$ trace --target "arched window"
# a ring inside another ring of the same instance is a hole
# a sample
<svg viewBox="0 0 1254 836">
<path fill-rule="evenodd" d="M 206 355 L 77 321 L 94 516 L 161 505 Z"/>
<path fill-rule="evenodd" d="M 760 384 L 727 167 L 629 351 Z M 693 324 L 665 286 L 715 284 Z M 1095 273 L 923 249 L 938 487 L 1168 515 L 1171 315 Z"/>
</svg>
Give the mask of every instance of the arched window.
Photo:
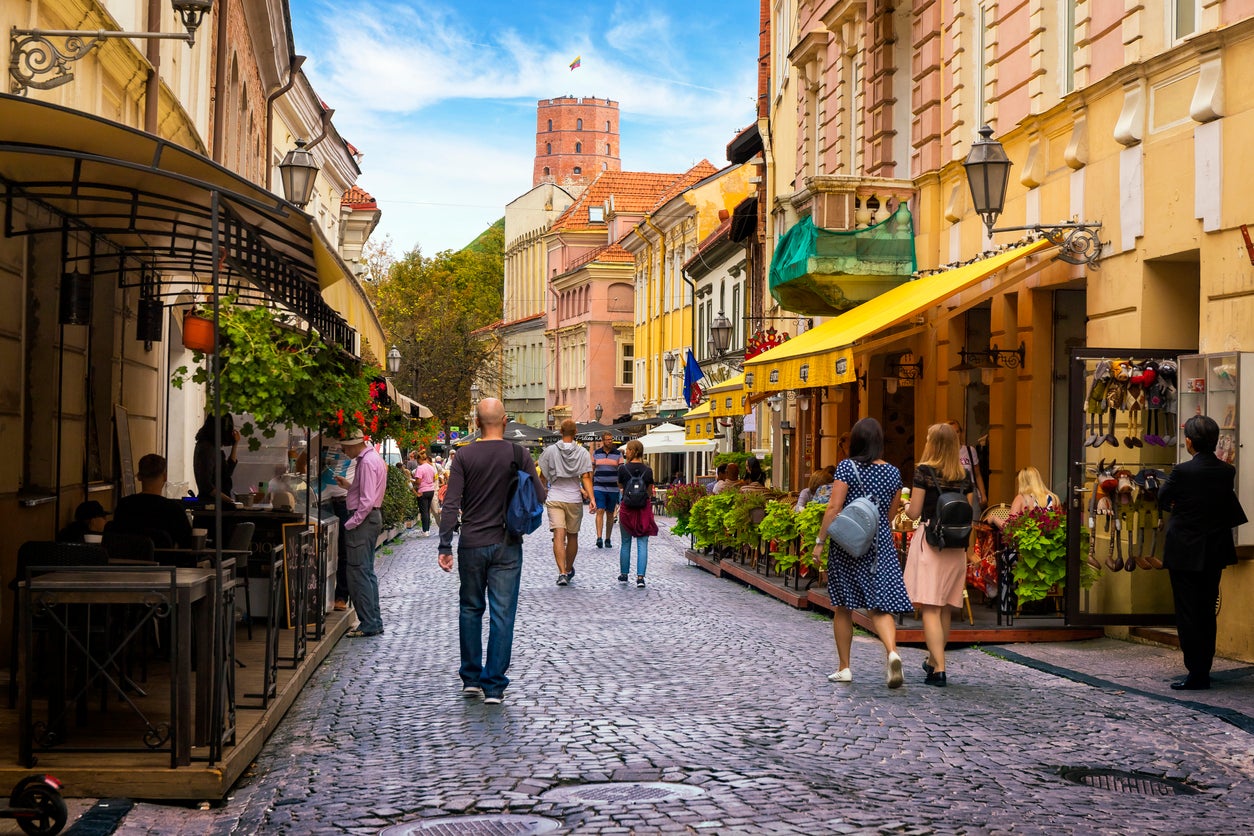
<svg viewBox="0 0 1254 836">
<path fill-rule="evenodd" d="M 603 162 L 602 165 L 602 170 L 607 172 L 608 168 L 608 163 Z"/>
<path fill-rule="evenodd" d="M 605 148 L 605 153 L 608 155 L 612 155 L 611 145 L 607 142 Z"/>
<path fill-rule="evenodd" d="M 607 132 L 611 132 L 611 123 L 608 119 L 605 124 L 605 131 Z"/>
<path fill-rule="evenodd" d="M 576 165 L 573 169 L 573 174 L 577 175 L 582 173 L 582 171 L 581 167 L 577 166 Z"/>
<path fill-rule="evenodd" d="M 550 143 L 546 143 L 546 154 L 551 155 L 552 153 L 552 144 Z"/>
<path fill-rule="evenodd" d="M 550 174 L 550 168 L 546 166 L 546 167 L 543 168 L 543 175 L 545 176 L 549 176 Z"/>
<path fill-rule="evenodd" d="M 575 154 L 582 153 L 582 142 L 576 142 L 575 147 Z"/>
<path fill-rule="evenodd" d="M 576 126 L 576 130 L 583 130 L 583 122 L 581 118 L 577 119 Z"/>
<path fill-rule="evenodd" d="M 550 118 L 547 123 L 547 130 L 551 132 L 553 129 L 553 122 Z"/>
</svg>

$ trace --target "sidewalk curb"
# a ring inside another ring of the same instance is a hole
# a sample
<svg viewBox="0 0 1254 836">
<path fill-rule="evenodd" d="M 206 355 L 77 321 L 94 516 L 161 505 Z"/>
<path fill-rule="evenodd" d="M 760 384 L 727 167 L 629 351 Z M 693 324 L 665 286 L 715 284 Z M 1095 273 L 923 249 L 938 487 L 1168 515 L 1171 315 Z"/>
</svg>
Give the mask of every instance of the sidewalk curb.
<svg viewBox="0 0 1254 836">
<path fill-rule="evenodd" d="M 987 655 L 1096 688 L 1120 691 L 1145 697 L 1155 701 L 1171 705 L 1181 706 L 1207 714 L 1232 725 L 1249 734 L 1254 734 L 1254 717 L 1235 710 L 1156 693 L 1087 674 L 1038 660 L 1011 650 L 992 646 L 981 648 Z"/>
</svg>

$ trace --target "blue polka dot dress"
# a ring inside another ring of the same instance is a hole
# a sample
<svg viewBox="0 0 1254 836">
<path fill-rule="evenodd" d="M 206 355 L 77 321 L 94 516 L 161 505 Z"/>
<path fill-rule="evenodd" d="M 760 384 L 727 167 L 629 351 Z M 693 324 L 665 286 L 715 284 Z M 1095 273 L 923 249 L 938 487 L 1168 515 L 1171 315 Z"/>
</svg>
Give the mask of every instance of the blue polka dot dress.
<svg viewBox="0 0 1254 836">
<path fill-rule="evenodd" d="M 846 458 L 837 465 L 835 479 L 849 486 L 846 503 L 863 496 L 871 496 L 881 511 L 871 552 L 859 558 L 852 557 L 842 550 L 829 537 L 828 570 L 828 591 L 833 605 L 853 609 L 868 609 L 888 613 L 909 613 L 914 609 L 906 590 L 899 561 L 893 539 L 888 515 L 895 497 L 899 495 L 902 487 L 900 471 L 891 464 L 860 464 Z"/>
</svg>

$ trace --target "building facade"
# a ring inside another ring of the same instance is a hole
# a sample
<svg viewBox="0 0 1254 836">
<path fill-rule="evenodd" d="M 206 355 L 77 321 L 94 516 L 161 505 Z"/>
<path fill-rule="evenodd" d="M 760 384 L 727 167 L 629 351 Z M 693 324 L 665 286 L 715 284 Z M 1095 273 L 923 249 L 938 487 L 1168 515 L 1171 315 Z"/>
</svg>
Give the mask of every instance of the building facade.
<svg viewBox="0 0 1254 836">
<path fill-rule="evenodd" d="M 567 188 L 585 185 L 603 172 L 621 171 L 618 103 L 608 99 L 564 97 L 538 101 L 537 116 L 536 149 L 532 184 L 554 183 Z"/>
</svg>

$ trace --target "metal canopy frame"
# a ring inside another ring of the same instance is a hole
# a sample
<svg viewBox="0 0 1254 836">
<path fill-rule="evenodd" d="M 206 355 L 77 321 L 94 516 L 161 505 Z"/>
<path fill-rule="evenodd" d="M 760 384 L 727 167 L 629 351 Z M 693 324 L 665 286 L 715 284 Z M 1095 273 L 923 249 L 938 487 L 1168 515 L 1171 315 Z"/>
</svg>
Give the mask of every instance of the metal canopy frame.
<svg viewBox="0 0 1254 836">
<path fill-rule="evenodd" d="M 164 275 L 188 275 L 199 281 L 223 282 L 251 303 L 269 299 L 301 317 L 325 339 L 357 355 L 356 331 L 322 299 L 321 289 L 344 277 L 320 264 L 331 251 L 310 217 L 288 202 L 194 152 L 163 139 L 80 112 L 0 94 L 0 124 L 6 125 L 0 143 L 0 184 L 5 196 L 4 233 L 8 238 L 61 232 L 62 224 L 93 239 L 96 262 L 95 276 L 116 275 L 119 287 L 134 287 L 125 274 L 147 270 Z M 47 223 L 23 223 L 15 209 L 22 200 L 50 215 Z M 158 283 L 155 296 L 164 296 Z"/>
</svg>

